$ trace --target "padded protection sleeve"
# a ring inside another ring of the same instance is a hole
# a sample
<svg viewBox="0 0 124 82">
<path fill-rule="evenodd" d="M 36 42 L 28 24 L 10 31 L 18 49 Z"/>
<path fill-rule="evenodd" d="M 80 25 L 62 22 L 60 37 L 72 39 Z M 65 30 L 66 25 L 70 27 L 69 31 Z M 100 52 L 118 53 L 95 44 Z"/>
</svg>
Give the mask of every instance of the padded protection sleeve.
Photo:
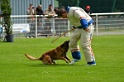
<svg viewBox="0 0 124 82">
<path fill-rule="evenodd" d="M 90 20 L 88 23 L 89 26 L 92 22 L 93 24 L 93 20 Z"/>
<path fill-rule="evenodd" d="M 81 53 L 78 51 L 74 51 L 73 53 L 72 51 L 72 56 L 75 60 L 76 59 L 80 60 L 81 58 Z"/>
<path fill-rule="evenodd" d="M 88 28 L 88 24 L 87 20 L 82 18 L 80 21 L 81 25 L 85 31 L 86 28 Z"/>
</svg>

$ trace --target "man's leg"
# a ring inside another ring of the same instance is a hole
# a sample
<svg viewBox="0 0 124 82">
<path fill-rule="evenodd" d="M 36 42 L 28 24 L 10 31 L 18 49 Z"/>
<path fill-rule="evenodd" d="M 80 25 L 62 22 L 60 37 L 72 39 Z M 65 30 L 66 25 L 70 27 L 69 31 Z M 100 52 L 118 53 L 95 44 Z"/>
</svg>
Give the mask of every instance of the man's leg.
<svg viewBox="0 0 124 82">
<path fill-rule="evenodd" d="M 94 28 L 91 26 L 87 27 L 90 29 L 90 32 L 85 32 L 84 30 L 82 31 L 81 40 L 81 46 L 83 50 L 84 54 L 86 60 L 88 65 L 96 65 L 95 59 L 93 51 L 91 47 L 91 42 L 93 34 L 93 32 Z"/>
<path fill-rule="evenodd" d="M 81 59 L 81 56 L 79 47 L 77 43 L 80 38 L 81 34 L 80 31 L 81 33 L 81 29 L 76 29 L 74 32 L 74 33 L 71 39 L 70 38 L 69 47 L 71 51 L 72 56 L 74 60 L 72 60 L 70 64 L 73 64 Z"/>
</svg>

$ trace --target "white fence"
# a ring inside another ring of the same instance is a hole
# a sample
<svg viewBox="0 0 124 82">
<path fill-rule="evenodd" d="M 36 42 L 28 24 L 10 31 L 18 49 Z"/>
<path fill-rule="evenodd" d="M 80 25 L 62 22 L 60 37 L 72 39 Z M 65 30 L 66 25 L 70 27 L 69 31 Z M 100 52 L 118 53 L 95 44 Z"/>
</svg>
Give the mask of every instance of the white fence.
<svg viewBox="0 0 124 82">
<path fill-rule="evenodd" d="M 22 25 L 25 26 L 22 24 L 29 24 L 30 31 L 28 34 L 26 30 L 24 31 L 22 31 L 23 29 L 20 30 L 20 32 L 18 32 L 18 35 L 13 28 L 13 32 L 15 33 L 16 33 L 16 37 L 17 36 L 35 37 L 38 38 L 36 37 L 50 36 L 54 36 L 59 35 L 64 32 L 70 29 L 70 25 L 68 20 L 66 19 L 61 18 L 57 18 L 57 16 L 56 16 L 52 18 L 48 18 L 48 16 L 46 15 L 44 16 L 40 15 L 42 16 L 37 15 L 33 16 L 25 15 L 12 15 L 11 17 L 13 24 L 19 25 L 18 26 L 19 29 Z M 67 35 L 68 36 L 70 33 L 67 34 Z M 20 24 L 20 27 L 19 26 Z"/>
<path fill-rule="evenodd" d="M 95 35 L 111 35 L 115 34 L 113 35 L 118 34 L 124 34 L 124 12 L 119 12 L 121 13 L 95 13 L 91 15 L 94 20 L 95 30 Z"/>
<path fill-rule="evenodd" d="M 18 25 L 18 28 L 20 24 L 20 29 L 22 25 L 21 24 L 28 24 L 30 29 L 30 32 L 29 33 L 25 31 L 21 31 L 15 34 L 17 36 L 34 37 L 38 38 L 36 37 L 51 36 L 59 35 L 66 31 L 71 29 L 72 27 L 67 19 L 59 18 L 56 17 L 56 16 L 52 18 L 47 18 L 47 16 L 42 16 L 34 15 L 36 16 L 20 15 L 12 15 L 11 17 L 13 24 L 14 24 Z M 118 34 L 124 34 L 124 13 L 122 12 L 120 13 L 94 13 L 90 16 L 93 18 L 94 22 L 95 29 L 94 34 L 95 35 L 101 35 Z M 69 34 L 68 32 L 66 36 L 71 36 L 71 32 Z M 14 28 L 16 28 L 15 26 Z M 2 19 L 1 20 L 2 22 Z"/>
</svg>

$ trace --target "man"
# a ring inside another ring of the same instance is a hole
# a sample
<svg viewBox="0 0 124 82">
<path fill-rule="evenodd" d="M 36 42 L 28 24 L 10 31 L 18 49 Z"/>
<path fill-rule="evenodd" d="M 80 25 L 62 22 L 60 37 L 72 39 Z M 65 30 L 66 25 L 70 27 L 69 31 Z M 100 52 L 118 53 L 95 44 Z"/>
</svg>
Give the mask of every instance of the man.
<svg viewBox="0 0 124 82">
<path fill-rule="evenodd" d="M 36 9 L 36 15 L 44 15 L 44 13 L 42 9 L 42 5 L 38 5 L 38 7 Z"/>
<path fill-rule="evenodd" d="M 45 15 L 49 15 L 46 17 L 49 19 L 44 20 L 47 22 L 45 26 L 46 26 L 45 29 L 46 30 L 45 33 L 49 35 L 51 35 L 53 33 L 54 35 L 55 31 L 53 30 L 55 30 L 53 26 L 53 22 L 52 24 L 53 19 L 52 19 L 56 14 L 53 8 L 52 4 L 49 4 L 48 8 L 45 10 Z"/>
<path fill-rule="evenodd" d="M 54 17 L 55 13 L 55 12 L 51 4 L 50 4 L 46 10 L 45 9 L 45 14 L 48 15 L 48 18 Z"/>
<path fill-rule="evenodd" d="M 37 18 L 37 24 L 38 28 L 36 29 L 38 29 L 38 33 L 41 33 L 42 31 L 42 26 L 41 28 L 42 22 L 42 18 L 43 17 L 39 16 Z M 40 4 L 39 4 L 36 9 L 36 15 L 44 15 L 44 13 L 42 9 L 42 5 Z"/>
<path fill-rule="evenodd" d="M 35 12 L 33 8 L 33 4 L 30 4 L 28 9 L 27 10 L 27 15 L 34 15 Z"/>
<path fill-rule="evenodd" d="M 79 61 L 81 59 L 81 55 L 79 47 L 77 43 L 80 39 L 81 42 L 80 45 L 84 53 L 85 58 L 87 63 L 87 65 L 96 65 L 95 59 L 92 48 L 91 47 L 91 42 L 93 34 L 94 26 L 93 28 L 92 21 L 93 23 L 92 19 L 82 8 L 78 7 L 67 7 L 67 14 L 66 13 L 62 15 L 63 18 L 66 17 L 66 14 L 68 19 L 70 22 L 75 28 L 74 34 L 73 34 L 71 39 L 70 40 L 69 47 L 71 51 L 72 57 L 75 59 L 69 64 L 74 64 L 74 63 Z"/>
<path fill-rule="evenodd" d="M 86 5 L 85 12 L 89 14 L 89 15 L 93 13 L 92 12 L 89 5 L 87 7 Z"/>
<path fill-rule="evenodd" d="M 35 10 L 33 6 L 33 4 L 30 4 L 28 9 L 27 10 L 27 15 L 30 15 L 30 17 L 27 17 L 27 22 L 29 23 L 30 27 L 30 33 L 27 33 L 26 37 L 29 38 L 33 37 L 34 35 L 33 28 L 33 24 L 34 20 Z"/>
</svg>

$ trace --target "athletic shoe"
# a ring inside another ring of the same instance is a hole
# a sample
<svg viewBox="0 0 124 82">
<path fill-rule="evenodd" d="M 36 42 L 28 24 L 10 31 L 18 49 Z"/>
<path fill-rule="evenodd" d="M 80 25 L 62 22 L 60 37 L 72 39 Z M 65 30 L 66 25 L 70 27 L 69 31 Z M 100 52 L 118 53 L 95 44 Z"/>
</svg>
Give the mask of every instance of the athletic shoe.
<svg viewBox="0 0 124 82">
<path fill-rule="evenodd" d="M 79 61 L 78 59 L 75 59 L 71 61 L 72 62 L 68 64 L 73 64 Z"/>
<path fill-rule="evenodd" d="M 89 66 L 96 65 L 96 62 L 94 61 L 90 62 L 87 62 L 88 67 Z"/>
</svg>

